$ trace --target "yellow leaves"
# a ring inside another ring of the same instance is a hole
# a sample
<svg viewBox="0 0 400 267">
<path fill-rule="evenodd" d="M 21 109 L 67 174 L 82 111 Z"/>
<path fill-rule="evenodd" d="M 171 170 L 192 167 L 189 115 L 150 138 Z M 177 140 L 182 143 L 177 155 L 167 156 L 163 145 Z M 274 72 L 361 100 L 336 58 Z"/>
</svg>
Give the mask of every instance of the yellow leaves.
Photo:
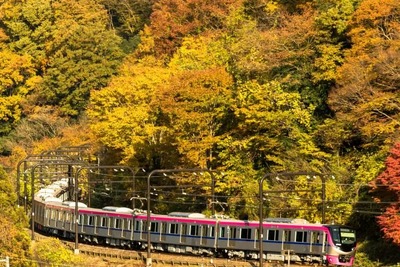
<svg viewBox="0 0 400 267">
<path fill-rule="evenodd" d="M 268 13 L 274 13 L 278 10 L 279 6 L 277 2 L 275 1 L 269 1 L 266 3 L 265 10 Z"/>
<path fill-rule="evenodd" d="M 34 75 L 33 65 L 29 56 L 21 56 L 14 53 L 8 50 L 2 50 L 0 53 L 0 95 L 3 94 L 9 95 L 15 93 L 17 93 L 18 87 L 23 85 L 24 81 L 30 77 Z"/>
<path fill-rule="evenodd" d="M 20 96 L 14 96 L 4 97 L 0 96 L 0 121 L 4 121 L 2 122 L 8 121 L 13 122 L 18 121 L 21 117 L 21 113 L 22 113 L 20 105 L 21 100 L 22 102 L 22 97 Z"/>
<path fill-rule="evenodd" d="M 174 55 L 169 63 L 169 67 L 182 70 L 199 70 L 219 67 L 220 66 L 224 66 L 228 57 L 226 50 L 222 49 L 222 44 L 214 41 L 212 37 L 185 37 L 181 46 Z"/>
<path fill-rule="evenodd" d="M 161 139 L 160 134 L 166 130 L 156 124 L 157 119 L 156 115 L 159 104 L 157 97 L 157 89 L 163 86 L 167 86 L 173 71 L 162 67 L 160 63 L 153 58 L 155 64 L 151 64 L 151 61 L 136 61 L 128 58 L 121 67 L 120 75 L 111 80 L 109 86 L 99 91 L 92 92 L 90 105 L 87 111 L 91 124 L 90 126 L 94 133 L 103 144 L 123 151 L 124 160 L 128 160 L 134 157 L 138 145 L 154 143 L 158 144 L 165 141 Z"/>
<path fill-rule="evenodd" d="M 251 122 L 262 127 L 268 124 L 276 126 L 269 128 L 281 131 L 286 128 L 288 129 L 292 127 L 292 123 L 295 121 L 302 125 L 307 127 L 310 125 L 312 108 L 311 106 L 309 111 L 302 106 L 300 99 L 300 95 L 296 93 L 290 93 L 284 92 L 279 83 L 273 82 L 266 84 L 259 84 L 255 81 L 251 81 L 240 86 L 238 91 L 239 99 L 238 104 L 240 116 L 244 115 L 249 123 Z"/>
<path fill-rule="evenodd" d="M 314 82 L 325 81 L 332 81 L 336 80 L 337 76 L 337 67 L 342 63 L 343 59 L 341 53 L 341 48 L 339 45 L 327 44 L 323 44 L 316 47 L 321 54 L 321 56 L 317 58 L 314 62 L 314 66 L 319 70 L 312 73 Z"/>
<path fill-rule="evenodd" d="M 168 86 L 164 87 L 161 102 L 161 108 L 173 122 L 172 126 L 177 140 L 177 144 L 179 151 L 187 157 L 192 162 L 204 167 L 208 158 L 207 152 L 215 145 L 218 139 L 216 133 L 219 129 L 224 115 L 224 111 L 229 104 L 230 88 L 233 82 L 229 74 L 222 68 L 215 68 L 213 69 L 201 70 L 183 71 L 173 77 Z"/>
<path fill-rule="evenodd" d="M 147 55 L 152 55 L 154 52 L 154 48 L 155 44 L 154 37 L 151 33 L 151 29 L 146 25 L 142 31 L 141 30 L 140 35 L 141 41 L 135 52 L 134 52 L 137 58 L 143 58 Z"/>
<path fill-rule="evenodd" d="M 74 255 L 71 250 L 65 248 L 63 244 L 59 239 L 53 238 L 47 238 L 41 240 L 37 242 L 33 248 L 33 252 L 36 257 L 40 262 L 44 262 L 50 266 L 71 265 L 77 265 L 82 263 L 82 259 L 79 257 Z"/>
</svg>

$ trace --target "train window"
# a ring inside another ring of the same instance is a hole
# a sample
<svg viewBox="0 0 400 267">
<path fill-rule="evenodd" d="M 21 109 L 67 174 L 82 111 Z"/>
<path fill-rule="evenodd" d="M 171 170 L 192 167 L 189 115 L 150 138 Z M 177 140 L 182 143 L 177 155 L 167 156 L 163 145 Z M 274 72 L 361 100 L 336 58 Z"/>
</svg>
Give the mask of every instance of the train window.
<svg viewBox="0 0 400 267">
<path fill-rule="evenodd" d="M 225 237 L 226 228 L 225 227 L 221 227 L 219 233 L 219 237 Z"/>
<path fill-rule="evenodd" d="M 46 219 L 49 218 L 49 210 L 46 209 L 45 212 L 45 217 Z"/>
<path fill-rule="evenodd" d="M 279 240 L 279 230 L 268 230 L 267 236 L 267 240 L 275 241 Z"/>
<path fill-rule="evenodd" d="M 159 232 L 158 228 L 159 226 L 160 225 L 156 222 L 151 222 L 151 230 L 149 231 L 154 232 Z"/>
<path fill-rule="evenodd" d="M 177 224 L 173 223 L 175 224 L 170 224 L 170 231 L 168 231 L 172 234 L 178 234 L 178 224 Z"/>
<path fill-rule="evenodd" d="M 307 231 L 296 231 L 296 242 L 303 242 L 303 243 L 307 242 Z"/>
<path fill-rule="evenodd" d="M 247 228 L 242 228 L 241 230 L 241 234 L 240 238 L 243 239 L 251 239 L 251 229 Z"/>
<path fill-rule="evenodd" d="M 199 226 L 197 225 L 190 225 L 190 235 L 194 236 L 198 236 L 199 234 Z"/>
</svg>

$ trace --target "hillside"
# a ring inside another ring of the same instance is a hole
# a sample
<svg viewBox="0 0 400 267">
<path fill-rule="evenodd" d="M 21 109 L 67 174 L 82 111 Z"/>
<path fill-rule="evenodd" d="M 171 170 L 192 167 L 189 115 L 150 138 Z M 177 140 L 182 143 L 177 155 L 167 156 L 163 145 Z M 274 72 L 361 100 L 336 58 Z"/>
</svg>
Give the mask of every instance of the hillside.
<svg viewBox="0 0 400 267">
<path fill-rule="evenodd" d="M 27 223 L 23 210 L 15 207 L 18 173 L 18 164 L 29 156 L 62 149 L 84 148 L 88 160 L 106 165 L 123 165 L 138 170 L 205 168 L 216 172 L 218 200 L 227 205 L 219 208 L 233 217 L 257 218 L 258 181 L 266 175 L 270 175 L 263 187 L 270 192 L 265 204 L 265 215 L 271 217 L 301 217 L 313 222 L 325 221 L 351 225 L 357 229 L 368 259 L 394 263 L 397 259 L 373 254 L 374 242 L 383 243 L 383 252 L 399 248 L 399 189 L 398 185 L 400 105 L 399 85 L 400 33 L 400 3 L 396 0 L 216 0 L 212 1 L 196 0 L 31 0 L 21 1 L 5 0 L 0 3 L 0 162 L 4 171 L 1 175 L 1 210 L 7 215 L 1 218 L 2 232 L 11 235 L 0 243 L 0 252 L 9 251 L 29 258 L 27 237 L 21 231 Z M 189 180 L 194 187 L 205 188 L 206 178 Z M 130 197 L 121 196 L 114 201 L 127 202 Z M 297 172 L 312 173 L 319 175 L 290 175 Z M 173 202 L 175 208 L 189 208 Z M 128 189 L 122 185 L 113 191 Z M 93 201 L 109 201 L 100 197 Z M 168 207 L 160 205 L 161 212 Z"/>
</svg>

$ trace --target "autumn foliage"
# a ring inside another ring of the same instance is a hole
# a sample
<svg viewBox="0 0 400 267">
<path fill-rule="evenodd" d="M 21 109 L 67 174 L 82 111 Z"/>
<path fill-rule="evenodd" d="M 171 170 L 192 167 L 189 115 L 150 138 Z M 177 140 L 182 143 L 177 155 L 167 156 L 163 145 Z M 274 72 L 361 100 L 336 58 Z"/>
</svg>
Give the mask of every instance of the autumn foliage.
<svg viewBox="0 0 400 267">
<path fill-rule="evenodd" d="M 377 202 L 382 201 L 393 202 L 385 210 L 383 214 L 377 217 L 378 218 L 378 222 L 384 235 L 387 239 L 391 240 L 396 244 L 400 245 L 400 213 L 399 215 L 400 208 L 399 204 L 400 200 L 400 143 L 397 143 L 391 150 L 390 156 L 386 159 L 386 168 L 377 178 L 373 183 L 375 194 L 377 194 Z"/>
<path fill-rule="evenodd" d="M 24 1 L 4 0 L 0 4 L 0 153 L 11 171 L 22 157 L 58 147 L 90 144 L 101 161 L 138 167 L 145 166 L 147 170 L 192 167 L 210 168 L 226 174 L 218 184 L 218 192 L 229 205 L 228 212 L 234 215 L 245 212 L 256 218 L 257 180 L 266 173 L 286 171 L 314 171 L 332 174 L 333 179 L 327 181 L 327 220 L 347 224 L 361 195 L 359 188 L 377 178 L 375 194 L 383 202 L 399 202 L 398 167 L 400 128 L 400 0 L 156 0 L 28 0 Z M 269 210 L 271 216 L 303 217 L 313 221 L 320 221 L 320 195 L 313 193 L 307 195 L 308 202 L 301 201 L 301 195 L 295 193 L 290 201 L 278 195 L 271 207 L 287 207 L 283 210 Z M 397 214 L 399 207 L 393 204 L 378 218 L 385 236 L 398 244 Z M 376 210 L 361 210 L 367 214 L 375 214 Z M 379 177 L 386 158 L 386 170 Z M 306 189 L 311 180 L 303 180 Z M 13 222 L 3 218 L 3 223 Z"/>
<path fill-rule="evenodd" d="M 242 0 L 160 0 L 155 3 L 153 12 L 151 16 L 151 22 L 150 26 L 154 35 L 156 44 L 156 51 L 158 55 L 171 55 L 178 47 L 182 42 L 184 37 L 188 35 L 196 35 L 206 31 L 219 30 L 224 27 L 224 21 L 231 11 L 239 6 Z"/>
</svg>

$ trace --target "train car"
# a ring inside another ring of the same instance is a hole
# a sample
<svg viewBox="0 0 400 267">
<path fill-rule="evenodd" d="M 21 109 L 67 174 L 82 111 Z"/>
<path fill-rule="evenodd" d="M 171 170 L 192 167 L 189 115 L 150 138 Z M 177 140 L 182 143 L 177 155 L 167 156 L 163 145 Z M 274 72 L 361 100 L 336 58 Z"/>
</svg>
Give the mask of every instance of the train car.
<svg viewBox="0 0 400 267">
<path fill-rule="evenodd" d="M 167 215 L 161 215 L 151 214 L 150 218 L 151 222 L 150 230 L 151 236 L 151 244 L 155 250 L 178 253 L 188 253 L 196 255 L 214 255 L 217 244 L 216 243 L 216 233 L 215 231 L 217 223 L 215 219 L 206 218 L 204 215 L 196 213 L 184 213 L 180 212 Z M 147 235 L 147 214 L 141 214 L 134 217 L 139 224 L 134 233 L 138 235 L 137 240 L 143 241 L 143 249 L 146 245 Z"/>
<path fill-rule="evenodd" d="M 322 265 L 347 266 L 352 266 L 354 262 L 356 243 L 355 231 L 351 228 L 339 225 L 331 225 L 313 224 L 303 220 L 268 219 L 262 222 L 263 249 L 264 254 L 259 256 L 259 222 L 224 218 L 210 218 L 198 213 L 175 212 L 167 215 L 150 214 L 150 237 L 151 249 L 164 252 L 214 256 L 235 257 L 246 259 L 257 259 L 261 256 L 269 261 L 285 261 L 290 260 L 294 262 L 315 263 Z M 78 203 L 78 220 L 74 219 L 76 203 L 71 201 L 64 201 L 64 190 L 57 184 L 41 190 L 36 195 L 33 207 L 35 228 L 49 234 L 71 239 L 75 238 L 75 227 L 77 222 L 79 239 L 83 242 L 137 249 L 147 249 L 148 217 L 146 212 L 122 207 L 107 206 L 102 209 L 89 208 L 83 203 Z"/>
</svg>

